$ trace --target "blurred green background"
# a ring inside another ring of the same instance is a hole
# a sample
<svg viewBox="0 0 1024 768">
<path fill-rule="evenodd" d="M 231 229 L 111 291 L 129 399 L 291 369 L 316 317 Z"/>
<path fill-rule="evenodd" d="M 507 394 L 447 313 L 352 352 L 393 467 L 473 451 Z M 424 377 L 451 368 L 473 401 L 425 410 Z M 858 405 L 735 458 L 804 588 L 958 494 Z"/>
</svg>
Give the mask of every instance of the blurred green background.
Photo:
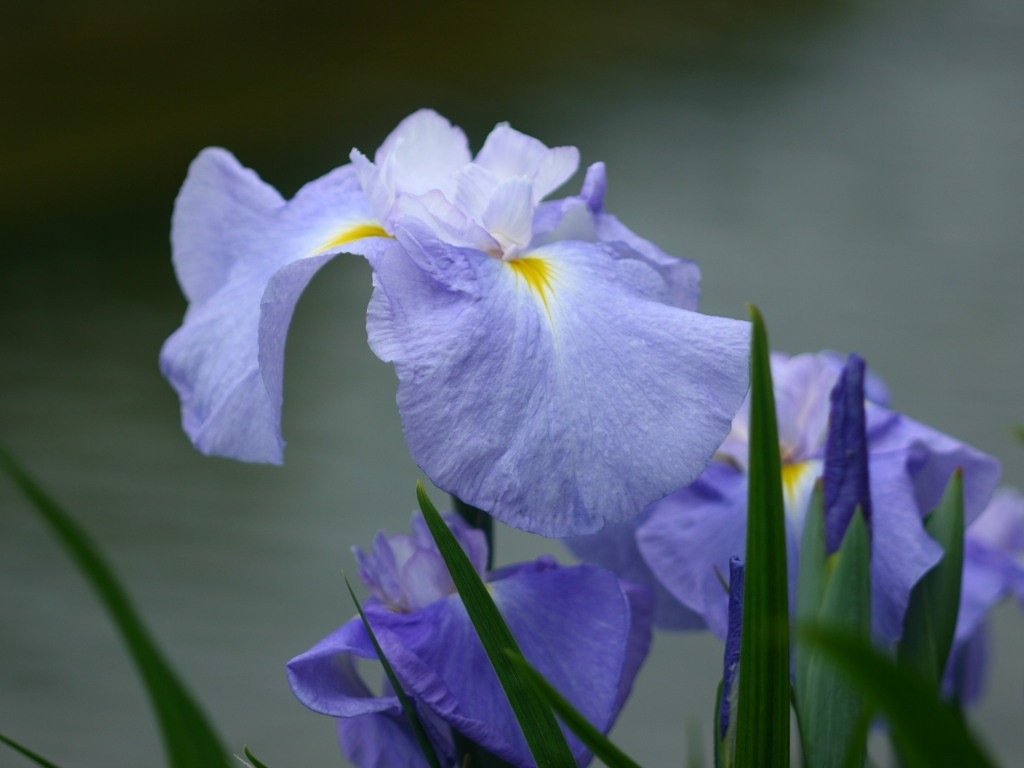
<svg viewBox="0 0 1024 768">
<path fill-rule="evenodd" d="M 1022 194 L 1024 190 L 1024 6 L 1012 0 L 958 0 L 842 3 L 733 0 L 648 3 L 583 2 L 554 4 L 233 2 L 140 5 L 116 0 L 10 5 L 0 35 L 0 253 L 0 438 L 98 536 L 151 625 L 234 749 L 247 742 L 269 765 L 339 765 L 333 723 L 295 703 L 282 665 L 352 615 L 339 570 L 355 566 L 348 547 L 406 526 L 417 472 L 406 452 L 394 403 L 395 377 L 366 348 L 364 319 L 371 274 L 360 260 L 339 258 L 316 279 L 299 306 L 288 347 L 284 431 L 290 443 L 284 468 L 249 466 L 199 456 L 180 431 L 177 399 L 156 370 L 159 345 L 179 324 L 185 306 L 171 270 L 167 234 L 172 202 L 191 158 L 206 145 L 224 145 L 286 194 L 344 161 L 353 145 L 371 153 L 398 120 L 420 106 L 432 106 L 466 129 L 475 147 L 503 119 L 550 144 L 576 144 L 587 162 L 608 162 L 610 208 L 637 231 L 704 268 L 705 311 L 741 318 L 747 300 L 762 306 L 776 347 L 793 353 L 827 348 L 860 352 L 890 384 L 898 409 L 1003 458 L 1007 483 L 1024 486 L 1024 450 L 1011 438 L 1011 425 L 1024 421 Z M 67 766 L 161 765 L 160 745 L 141 690 L 110 626 L 87 589 L 8 482 L 0 482 L 0 730 Z M 687 723 L 709 726 L 722 649 L 707 635 L 661 635 L 614 735 L 643 763 L 678 766 Z M 974 720 L 1006 765 L 1020 764 L 1024 618 L 1009 605 L 997 613 L 989 691 Z M 569 559 L 557 543 L 502 529 L 497 543 L 499 563 L 550 551 Z M 0 752 L 0 766 L 20 759 Z"/>
</svg>

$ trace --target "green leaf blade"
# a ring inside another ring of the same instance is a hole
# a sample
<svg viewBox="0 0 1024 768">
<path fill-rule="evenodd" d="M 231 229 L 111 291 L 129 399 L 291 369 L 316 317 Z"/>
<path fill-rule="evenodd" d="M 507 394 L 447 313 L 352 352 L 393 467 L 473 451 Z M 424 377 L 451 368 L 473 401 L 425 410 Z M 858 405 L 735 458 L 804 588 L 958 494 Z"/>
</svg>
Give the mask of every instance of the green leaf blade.
<svg viewBox="0 0 1024 768">
<path fill-rule="evenodd" d="M 613 743 L 584 717 L 555 687 L 518 652 L 506 649 L 506 654 L 513 664 L 518 667 L 572 732 L 609 768 L 640 768 L 640 766 Z"/>
<path fill-rule="evenodd" d="M 0 464 L 25 496 L 63 546 L 97 595 L 113 621 L 133 660 L 155 710 L 169 761 L 173 768 L 222 768 L 228 764 L 227 753 L 199 706 L 165 660 L 113 571 L 83 528 L 30 478 L 6 451 L 0 450 Z"/>
<path fill-rule="evenodd" d="M 938 506 L 925 520 L 925 530 L 944 550 L 944 558 L 915 585 L 906 614 L 904 635 L 898 645 L 898 659 L 902 662 L 915 666 L 939 687 L 942 680 L 953 642 L 959 610 L 964 553 L 964 531 L 963 470 L 957 470 L 953 475 Z"/>
<path fill-rule="evenodd" d="M 853 685 L 865 699 L 866 705 L 886 718 L 904 764 L 908 768 L 933 768 L 937 766 L 970 766 L 974 768 L 994 768 L 994 763 L 970 733 L 963 719 L 956 710 L 939 700 L 935 686 L 914 668 L 894 662 L 871 646 L 869 641 L 832 629 L 802 626 L 799 631 L 802 641 L 811 645 Z"/>
<path fill-rule="evenodd" d="M 756 308 L 750 307 L 752 322 L 749 490 L 744 606 L 739 679 L 735 767 L 789 766 L 790 659 L 785 517 L 782 490 L 781 465 L 767 334 L 762 317 Z"/>
<path fill-rule="evenodd" d="M 573 768 L 576 764 L 564 735 L 555 718 L 551 709 L 539 695 L 523 672 L 510 660 L 504 651 L 511 650 L 522 656 L 517 643 L 490 596 L 486 586 L 427 495 L 421 483 L 417 483 L 417 496 L 422 513 L 497 676 L 539 768 Z"/>
<path fill-rule="evenodd" d="M 848 764 L 862 765 L 866 752 L 866 734 L 860 727 L 864 714 L 862 696 L 817 649 L 797 640 L 798 656 L 801 660 L 798 670 L 796 702 L 807 768 L 842 768 Z M 810 618 L 819 626 L 843 632 L 866 643 L 870 642 L 871 628 L 870 543 L 866 521 L 859 507 L 848 528 L 839 551 L 832 556 L 832 566 L 819 610 Z"/>
<path fill-rule="evenodd" d="M 10 738 L 0 734 L 0 743 L 4 744 L 25 757 L 43 768 L 59 768 L 57 765 L 49 761 L 38 754 Z"/>
</svg>

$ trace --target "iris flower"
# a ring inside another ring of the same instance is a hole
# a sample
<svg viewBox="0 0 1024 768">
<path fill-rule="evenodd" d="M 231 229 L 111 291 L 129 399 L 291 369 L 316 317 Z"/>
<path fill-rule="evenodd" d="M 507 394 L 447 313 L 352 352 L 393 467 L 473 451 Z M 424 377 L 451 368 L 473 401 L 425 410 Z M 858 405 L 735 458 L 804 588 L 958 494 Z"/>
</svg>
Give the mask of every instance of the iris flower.
<svg viewBox="0 0 1024 768">
<path fill-rule="evenodd" d="M 394 364 L 399 381 L 397 401 L 412 457 L 438 487 L 514 526 L 551 536 L 590 532 L 626 519 L 699 475 L 726 434 L 748 387 L 748 324 L 699 314 L 699 273 L 694 262 L 672 258 L 604 211 L 605 175 L 601 163 L 589 167 L 580 195 L 547 202 L 543 200 L 577 171 L 578 153 L 573 147 L 551 148 L 505 125 L 495 127 L 474 159 L 462 131 L 426 109 L 404 120 L 370 159 L 353 150 L 351 163 L 308 185 L 288 202 L 223 149 L 206 149 L 194 162 L 176 203 L 172 233 L 175 268 L 189 304 L 183 325 L 164 345 L 161 368 L 181 396 L 184 428 L 200 451 L 250 461 L 281 462 L 285 445 L 280 432 L 284 343 L 296 301 L 319 268 L 340 252 L 359 254 L 372 264 L 374 289 L 367 316 L 368 343 L 381 359 Z"/>
<path fill-rule="evenodd" d="M 726 637 L 728 600 L 718 574 L 728 574 L 730 558 L 745 552 L 749 423 L 749 400 L 738 412 L 731 431 L 713 462 L 697 482 L 648 507 L 638 519 L 593 536 L 571 539 L 570 546 L 578 555 L 610 568 L 632 580 L 654 585 L 661 594 L 656 621 L 667 626 L 690 627 L 703 622 L 719 637 Z M 872 540 L 872 595 L 874 632 L 884 641 L 893 642 L 901 636 L 903 620 L 912 587 L 942 556 L 941 548 L 926 533 L 921 519 L 937 505 L 955 468 L 964 469 L 965 515 L 971 522 L 987 504 L 1000 476 L 999 462 L 973 448 L 887 408 L 888 392 L 879 380 L 868 374 L 864 381 Z M 844 363 L 830 352 L 790 357 L 775 353 L 772 358 L 787 524 L 788 560 L 791 599 L 795 592 L 800 540 L 813 486 L 824 470 L 831 394 Z M 865 478 L 851 478 L 852 489 Z M 845 523 L 835 527 L 840 539 Z"/>
<path fill-rule="evenodd" d="M 1001 488 L 984 511 L 966 530 L 962 590 L 956 632 L 943 690 L 966 705 L 972 702 L 981 694 L 987 655 L 987 617 L 992 608 L 1008 596 L 1013 596 L 1024 608 L 1024 495 L 1012 488 Z"/>
<path fill-rule="evenodd" d="M 378 536 L 370 554 L 356 550 L 362 578 L 372 593 L 363 608 L 385 655 L 421 715 L 439 753 L 450 763 L 455 753 L 452 729 L 512 764 L 524 768 L 535 764 L 470 619 L 421 516 L 414 516 L 412 535 Z M 621 582 L 609 572 L 592 565 L 560 567 L 549 557 L 484 573 L 488 552 L 484 536 L 455 517 L 447 521 L 480 574 L 485 576 L 492 596 L 527 658 L 597 727 L 607 732 L 622 707 L 651 642 L 651 602 L 648 590 Z M 425 764 L 396 696 L 386 685 L 379 696 L 361 678 L 354 661 L 378 658 L 358 615 L 287 666 L 290 683 L 297 697 L 310 709 L 339 718 L 339 738 L 346 757 L 361 768 L 400 768 Z M 570 747 L 582 766 L 589 762 L 589 753 L 573 735 L 568 736 Z"/>
</svg>

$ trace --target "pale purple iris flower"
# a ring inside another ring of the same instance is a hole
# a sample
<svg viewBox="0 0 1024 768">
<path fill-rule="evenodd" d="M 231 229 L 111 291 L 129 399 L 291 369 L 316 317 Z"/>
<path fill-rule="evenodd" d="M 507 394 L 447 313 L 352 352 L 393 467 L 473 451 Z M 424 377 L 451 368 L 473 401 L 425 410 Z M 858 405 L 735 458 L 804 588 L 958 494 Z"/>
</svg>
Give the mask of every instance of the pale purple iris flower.
<svg viewBox="0 0 1024 768">
<path fill-rule="evenodd" d="M 699 272 L 694 263 L 669 256 L 604 212 L 605 168 L 591 165 L 579 196 L 543 202 L 578 169 L 576 148 L 549 148 L 503 124 L 494 129 L 474 159 L 463 132 L 426 109 L 404 119 L 370 160 L 354 150 L 351 163 L 309 184 L 288 202 L 224 150 L 206 149 L 194 162 L 176 204 L 172 235 L 175 267 L 190 305 L 182 327 L 164 344 L 160 366 L 181 396 L 184 427 L 200 451 L 251 461 L 281 462 L 284 445 L 280 429 L 284 344 L 295 303 L 317 270 L 341 251 L 365 256 L 375 271 L 367 324 L 370 346 L 381 359 L 393 363 L 399 380 L 398 405 L 411 455 L 438 487 L 516 527 L 551 536 L 590 532 L 623 520 L 700 475 L 725 435 L 748 387 L 748 323 L 698 314 Z"/>
<path fill-rule="evenodd" d="M 1005 598 L 1013 596 L 1024 607 L 1024 495 L 1015 489 L 1003 488 L 997 491 L 987 509 L 966 529 L 962 588 L 957 627 L 944 682 L 944 692 L 964 705 L 974 702 L 982 692 L 987 658 L 987 618 L 990 611 Z"/>
<path fill-rule="evenodd" d="M 534 763 L 508 703 L 422 517 L 416 515 L 412 535 L 378 536 L 369 554 L 356 549 L 361 576 L 372 594 L 363 607 L 384 653 L 409 697 L 413 700 L 439 753 L 450 762 L 454 755 L 452 728 L 515 766 L 526 768 Z M 622 582 L 611 573 L 592 565 L 562 567 L 549 557 L 484 573 L 488 547 L 482 533 L 451 516 L 447 521 L 479 573 L 486 578 L 490 593 L 526 656 L 595 726 L 607 732 L 621 709 L 651 642 L 652 603 L 647 589 Z M 356 617 L 287 665 L 289 680 L 296 697 L 313 710 L 339 718 L 339 738 L 346 757 L 361 768 L 400 768 L 425 764 L 396 696 L 385 684 L 381 694 L 374 694 L 359 674 L 355 660 L 378 658 L 360 619 Z M 589 752 L 573 735 L 568 736 L 570 747 L 582 766 L 590 760 Z"/>
<path fill-rule="evenodd" d="M 749 423 L 749 398 L 737 415 L 715 461 L 695 483 L 648 507 L 638 519 L 595 536 L 572 538 L 569 546 L 579 555 L 659 590 L 657 624 L 685 628 L 702 622 L 721 638 L 726 637 L 728 599 L 720 578 L 728 572 L 730 558 L 745 552 Z M 902 635 L 903 619 L 913 585 L 942 558 L 941 548 L 926 533 L 921 519 L 937 505 L 955 468 L 963 467 L 966 519 L 971 522 L 987 504 L 998 482 L 1001 467 L 994 458 L 887 408 L 888 394 L 883 384 L 869 373 L 864 378 L 867 449 L 871 515 L 873 628 L 877 637 L 890 644 Z M 780 444 L 787 529 L 790 605 L 794 605 L 800 539 L 812 491 L 824 469 L 831 394 L 845 361 L 833 353 L 807 354 L 791 357 L 774 352 L 772 362 Z"/>
</svg>

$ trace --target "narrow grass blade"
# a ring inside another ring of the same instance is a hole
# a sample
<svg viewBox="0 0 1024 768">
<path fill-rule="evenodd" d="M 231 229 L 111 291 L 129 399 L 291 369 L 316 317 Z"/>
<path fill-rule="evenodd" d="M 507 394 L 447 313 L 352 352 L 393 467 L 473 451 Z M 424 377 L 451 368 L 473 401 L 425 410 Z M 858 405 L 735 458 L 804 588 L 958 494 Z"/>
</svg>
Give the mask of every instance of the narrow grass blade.
<svg viewBox="0 0 1024 768">
<path fill-rule="evenodd" d="M 198 705 L 164 659 L 116 576 L 83 528 L 36 484 L 5 451 L 0 450 L 0 463 L 62 544 L 95 591 L 114 622 L 131 655 L 148 693 L 156 713 L 169 762 L 173 768 L 220 768 L 228 764 L 227 753 Z"/>
<path fill-rule="evenodd" d="M 506 649 L 506 655 L 540 693 L 554 711 L 574 734 L 609 768 L 640 768 L 640 766 L 614 744 L 585 718 L 556 688 L 519 653 Z"/>
<path fill-rule="evenodd" d="M 343 579 L 360 617 L 373 645 L 387 677 L 400 702 L 421 749 L 431 768 L 441 768 L 441 763 L 413 704 L 406 694 L 383 651 L 356 595 L 347 577 L 343 573 Z"/>
<path fill-rule="evenodd" d="M 912 593 L 905 620 L 905 631 L 898 648 L 898 659 L 919 669 L 938 686 L 943 677 L 954 637 L 960 601 L 964 551 L 963 471 L 957 470 L 950 480 L 940 504 L 925 520 L 925 529 L 944 550 L 944 558 L 918 582 Z"/>
<path fill-rule="evenodd" d="M 243 751 L 245 756 L 251 764 L 253 768 L 269 768 L 264 763 L 254 756 L 247 746 L 244 746 Z"/>
<path fill-rule="evenodd" d="M 417 483 L 417 496 L 421 510 L 446 565 L 521 728 L 538 768 L 571 768 L 576 765 L 567 742 L 551 710 L 524 675 L 504 653 L 507 648 L 521 655 L 519 647 L 495 605 L 485 585 L 428 497 L 421 483 Z"/>
<path fill-rule="evenodd" d="M 869 641 L 839 631 L 816 627 L 800 627 L 800 637 L 823 655 L 864 697 L 866 705 L 886 719 L 906 768 L 933 768 L 937 766 L 970 766 L 974 768 L 994 768 L 994 764 L 968 730 L 965 722 L 955 709 L 939 700 L 936 687 L 915 669 L 895 662 L 872 647 Z"/>
<path fill-rule="evenodd" d="M 0 734 L 0 742 L 6 745 L 12 749 L 18 752 L 30 760 L 43 768 L 59 768 L 57 765 L 47 760 L 41 756 L 16 742 Z"/>
<path fill-rule="evenodd" d="M 788 589 L 785 524 L 779 447 L 767 335 L 762 317 L 756 308 L 751 307 L 752 327 L 749 485 L 744 616 L 740 666 L 735 767 L 789 766 L 790 672 Z"/>
</svg>

